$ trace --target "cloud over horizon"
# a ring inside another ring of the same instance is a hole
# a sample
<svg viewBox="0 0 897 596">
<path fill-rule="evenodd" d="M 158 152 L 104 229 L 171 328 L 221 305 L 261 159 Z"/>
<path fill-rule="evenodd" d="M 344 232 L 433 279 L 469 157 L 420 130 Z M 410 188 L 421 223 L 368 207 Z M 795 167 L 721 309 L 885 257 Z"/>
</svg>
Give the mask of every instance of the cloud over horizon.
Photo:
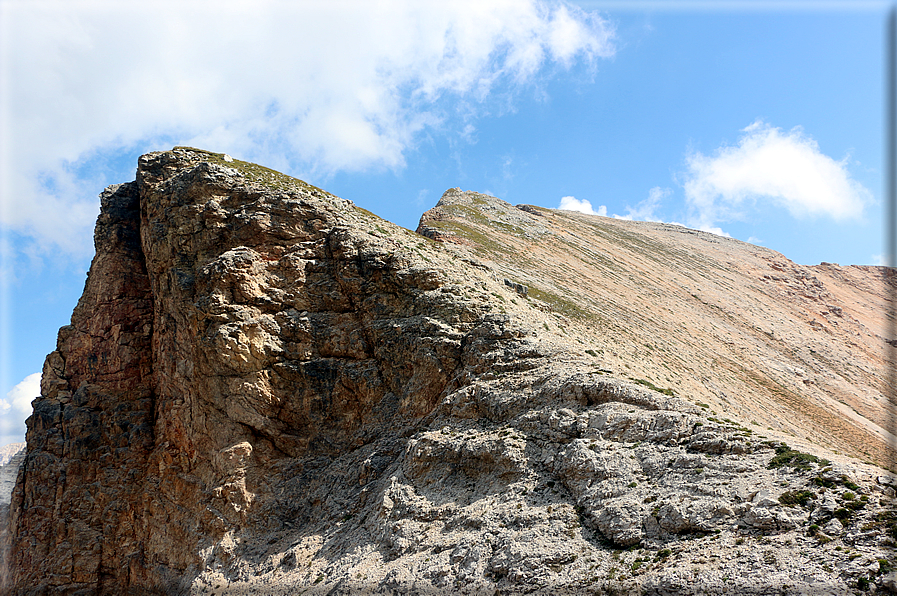
<svg viewBox="0 0 897 596">
<path fill-rule="evenodd" d="M 579 212 L 590 215 L 607 216 L 607 208 L 603 205 L 599 206 L 598 211 L 594 210 L 590 201 L 586 200 L 579 200 L 572 196 L 565 196 L 561 198 L 558 208 L 560 210 L 565 210 Z"/>
<path fill-rule="evenodd" d="M 326 176 L 338 171 L 403 168 L 406 154 L 426 134 L 472 135 L 477 118 L 511 111 L 517 94 L 576 63 L 592 64 L 615 53 L 613 26 L 597 15 L 562 2 L 505 0 L 483 3 L 473 0 L 445 3 L 393 2 L 386 9 L 373 3 L 305 3 L 231 0 L 222 2 L 144 3 L 0 3 L 0 119 L 5 130 L 0 148 L 0 225 L 36 239 L 42 247 L 89 256 L 98 182 L 118 151 L 158 149 L 181 143 L 203 146 L 293 172 Z"/>
<path fill-rule="evenodd" d="M 698 152 L 690 153 L 686 159 L 687 168 L 683 184 L 690 225 L 711 231 L 715 223 L 743 219 L 747 211 L 756 209 L 759 203 L 781 207 L 797 218 L 820 216 L 829 217 L 837 221 L 862 218 L 864 206 L 871 202 L 872 196 L 868 190 L 852 178 L 847 168 L 847 158 L 838 162 L 821 152 L 817 142 L 797 127 L 785 132 L 758 119 L 743 130 L 737 146 L 721 146 L 712 157 Z"/>
<path fill-rule="evenodd" d="M 670 196 L 673 192 L 668 188 L 662 188 L 657 186 L 650 189 L 648 198 L 638 203 L 635 207 L 627 206 L 627 215 L 621 215 L 614 214 L 613 217 L 617 219 L 656 222 L 662 221 L 655 212 L 660 208 L 662 200 Z"/>
</svg>

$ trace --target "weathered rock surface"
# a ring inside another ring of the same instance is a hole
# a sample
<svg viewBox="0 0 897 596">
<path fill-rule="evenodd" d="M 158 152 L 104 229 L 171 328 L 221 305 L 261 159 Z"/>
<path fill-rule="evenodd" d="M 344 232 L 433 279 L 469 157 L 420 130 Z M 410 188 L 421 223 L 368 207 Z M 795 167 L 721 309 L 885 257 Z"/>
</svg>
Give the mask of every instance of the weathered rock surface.
<svg viewBox="0 0 897 596">
<path fill-rule="evenodd" d="M 553 244 L 563 213 L 510 206 L 491 197 L 452 190 L 422 222 L 424 237 L 395 226 L 317 188 L 254 165 L 190 148 L 141 157 L 136 182 L 106 189 L 96 232 L 97 253 L 71 325 L 60 330 L 57 350 L 48 356 L 10 509 L 9 533 L 3 538 L 3 588 L 11 594 L 559 594 L 843 594 L 865 587 L 886 590 L 897 530 L 892 479 L 883 469 L 812 448 L 832 461 L 788 448 L 779 439 L 714 413 L 690 387 L 709 387 L 738 405 L 736 418 L 769 395 L 736 397 L 745 388 L 724 369 L 685 383 L 697 366 L 665 353 L 648 356 L 633 341 L 651 320 L 662 330 L 675 324 L 660 307 L 634 321 L 631 333 L 619 321 L 599 327 L 579 313 L 602 307 L 546 291 L 536 261 L 524 268 L 511 251 L 481 231 L 492 226 L 526 243 L 535 258 L 541 243 Z M 853 312 L 847 299 L 878 300 L 877 277 L 839 268 L 829 273 L 854 279 L 837 305 L 842 318 Z M 865 361 L 853 378 L 836 371 L 844 387 L 871 387 L 878 361 Z M 683 234 L 628 223 L 623 240 L 638 248 L 645 238 Z M 845 349 L 832 333 L 812 339 L 816 354 Z M 675 390 L 657 388 L 653 367 L 668 369 Z M 682 346 L 706 335 L 693 328 L 677 331 Z M 573 284 L 589 285 L 559 260 Z M 671 260 L 666 271 L 674 283 L 681 272 Z M 791 358 L 790 344 L 782 344 L 778 362 Z M 802 277 L 801 288 L 824 290 Z M 459 216 L 481 227 L 461 228 Z"/>
<path fill-rule="evenodd" d="M 500 277 L 528 287 L 529 302 L 542 301 L 547 313 L 539 324 L 576 335 L 601 368 L 667 388 L 744 423 L 754 422 L 774 435 L 824 447 L 885 466 L 894 462 L 893 409 L 886 398 L 896 389 L 888 386 L 888 333 L 884 314 L 896 280 L 882 267 L 823 264 L 812 267 L 795 264 L 773 250 L 675 225 L 621 220 L 529 206 L 516 207 L 492 196 L 451 189 L 422 217 L 418 232 L 445 240 L 449 248 L 465 247 Z"/>
</svg>

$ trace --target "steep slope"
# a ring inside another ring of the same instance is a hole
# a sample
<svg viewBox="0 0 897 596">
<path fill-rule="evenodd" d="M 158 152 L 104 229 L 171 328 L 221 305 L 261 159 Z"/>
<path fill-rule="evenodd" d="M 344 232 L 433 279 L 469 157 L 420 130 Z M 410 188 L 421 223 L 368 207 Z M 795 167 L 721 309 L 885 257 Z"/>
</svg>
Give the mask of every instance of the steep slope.
<svg viewBox="0 0 897 596">
<path fill-rule="evenodd" d="M 891 481 L 876 467 L 845 458 L 829 462 L 764 437 L 697 402 L 715 385 L 713 408 L 741 387 L 724 375 L 673 356 L 670 347 L 641 341 L 649 323 L 674 325 L 657 305 L 645 312 L 629 306 L 633 330 L 597 297 L 611 294 L 579 274 L 571 244 L 551 262 L 538 242 L 558 242 L 563 213 L 519 210 L 485 196 L 452 192 L 477 222 L 462 239 L 476 250 L 415 235 L 301 181 L 217 153 L 179 148 L 141 157 L 136 181 L 104 191 L 95 239 L 97 250 L 81 300 L 47 360 L 10 509 L 9 531 L 3 542 L 3 588 L 14 594 L 184 594 L 657 593 L 842 593 L 868 584 L 884 586 L 896 530 Z M 422 232 L 439 237 L 457 214 L 439 215 L 448 198 L 422 222 Z M 710 340 L 712 322 L 690 315 L 691 337 L 673 348 Z M 705 265 L 694 295 L 734 282 Z M 501 244 L 512 236 L 532 249 L 530 268 L 517 264 L 519 250 Z M 617 279 L 684 274 L 656 269 L 618 272 Z M 814 351 L 842 349 L 819 340 Z"/>
<path fill-rule="evenodd" d="M 529 297 L 543 300 L 550 305 L 547 325 L 573 326 L 602 366 L 673 390 L 739 421 L 788 435 L 882 465 L 895 462 L 894 438 L 888 431 L 893 414 L 886 397 L 895 393 L 887 384 L 885 317 L 894 282 L 883 267 L 840 266 L 826 263 L 812 268 L 798 265 L 772 250 L 674 225 L 627 221 L 527 206 L 516 208 L 498 198 L 452 189 L 422 218 L 419 233 L 467 246 L 504 277 L 529 286 Z"/>
</svg>

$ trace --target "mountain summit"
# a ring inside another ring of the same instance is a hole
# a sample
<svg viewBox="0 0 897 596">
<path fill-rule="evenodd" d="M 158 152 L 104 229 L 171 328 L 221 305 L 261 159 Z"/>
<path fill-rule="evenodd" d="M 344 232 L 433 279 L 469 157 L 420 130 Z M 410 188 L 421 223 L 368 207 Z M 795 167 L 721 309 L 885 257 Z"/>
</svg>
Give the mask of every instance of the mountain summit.
<svg viewBox="0 0 897 596">
<path fill-rule="evenodd" d="M 95 236 L 96 252 L 81 300 L 46 361 L 9 510 L 2 517 L 3 590 L 13 594 L 705 594 L 843 594 L 855 589 L 895 587 L 890 560 L 897 535 L 894 481 L 882 468 L 895 459 L 888 442 L 883 314 L 889 278 L 882 267 L 798 266 L 774 251 L 676 226 L 618 220 L 511 204 L 487 195 L 450 189 L 412 233 L 300 180 L 220 154 L 182 147 L 141 157 L 136 180 L 104 190 Z"/>
</svg>

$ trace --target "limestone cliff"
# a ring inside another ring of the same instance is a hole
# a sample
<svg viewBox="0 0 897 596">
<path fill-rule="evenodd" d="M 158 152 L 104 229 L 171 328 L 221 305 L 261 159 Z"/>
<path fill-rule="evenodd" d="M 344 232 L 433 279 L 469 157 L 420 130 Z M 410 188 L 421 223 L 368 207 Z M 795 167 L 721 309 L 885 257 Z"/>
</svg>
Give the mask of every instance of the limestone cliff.
<svg viewBox="0 0 897 596">
<path fill-rule="evenodd" d="M 814 277 L 770 250 L 762 316 L 717 290 L 738 282 L 740 252 L 724 263 L 704 246 L 715 239 L 646 224 L 613 224 L 530 207 L 515 208 L 490 196 L 451 191 L 422 219 L 420 235 L 404 230 L 326 192 L 268 169 L 200 150 L 177 148 L 141 157 L 136 181 L 105 190 L 95 236 L 96 250 L 84 294 L 47 360 L 3 539 L 4 589 L 13 594 L 159 594 L 698 593 L 841 593 L 870 586 L 886 590 L 896 531 L 892 482 L 879 467 L 824 451 L 825 446 L 861 454 L 842 429 L 866 428 L 867 459 L 884 465 L 889 455 L 876 430 L 785 384 L 758 391 L 796 359 L 790 336 L 776 342 L 757 339 L 778 334 L 796 296 L 808 295 L 828 308 L 827 331 L 807 343 L 819 362 L 799 375 L 824 390 L 863 391 L 862 421 L 884 426 L 882 357 L 862 350 L 883 339 L 860 314 L 882 308 L 881 273 L 828 266 Z M 742 354 L 742 370 L 696 362 L 726 336 Z M 806 433 L 802 419 L 781 420 L 783 412 L 809 413 Z M 801 451 L 780 442 L 787 430 L 795 434 Z M 866 358 L 846 366 L 833 361 L 843 355 Z M 597 275 L 585 262 L 596 262 L 611 275 Z M 678 298 L 667 302 L 651 283 Z M 811 442 L 828 431 L 833 440 Z"/>
</svg>

